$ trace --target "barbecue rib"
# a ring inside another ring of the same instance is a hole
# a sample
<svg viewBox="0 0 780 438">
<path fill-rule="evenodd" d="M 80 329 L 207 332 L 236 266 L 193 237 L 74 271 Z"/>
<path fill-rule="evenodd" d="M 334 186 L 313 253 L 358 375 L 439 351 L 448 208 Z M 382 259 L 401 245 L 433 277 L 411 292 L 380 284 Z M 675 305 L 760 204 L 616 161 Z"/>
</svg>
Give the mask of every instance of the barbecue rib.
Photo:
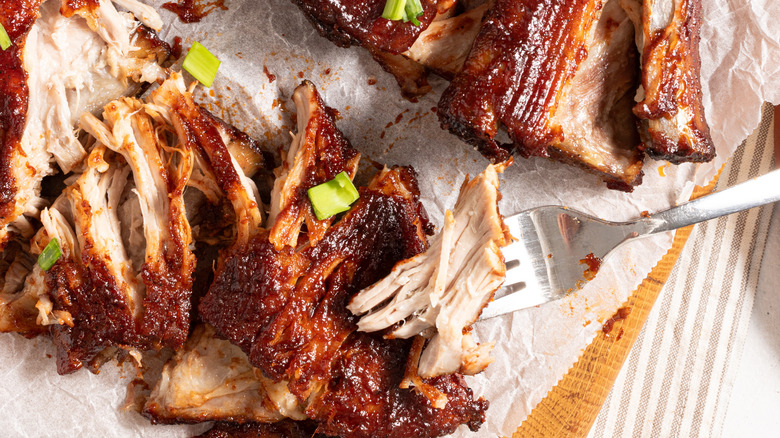
<svg viewBox="0 0 780 438">
<path fill-rule="evenodd" d="M 341 172 L 347 172 L 351 180 L 355 175 L 360 156 L 350 145 L 335 125 L 333 110 L 325 106 L 312 83 L 307 81 L 295 89 L 293 97 L 297 110 L 298 132 L 294 136 L 283 165 L 275 182 L 271 200 L 271 208 L 268 221 L 271 226 L 269 239 L 279 251 L 285 246 L 296 247 L 301 227 L 305 221 L 309 241 L 313 246 L 321 239 L 333 219 L 317 220 L 307 196 L 307 190 L 332 179 Z"/>
<path fill-rule="evenodd" d="M 357 315 L 369 312 L 358 323 L 358 330 L 372 332 L 390 328 L 389 337 L 408 338 L 435 327 L 436 333 L 422 352 L 417 373 L 426 378 L 457 372 L 472 374 L 482 371 L 491 361 L 488 355 L 492 345 L 481 347 L 474 343 L 467 331 L 505 279 L 505 268 L 500 248 L 509 244 L 511 238 L 496 205 L 499 197 L 497 171 L 503 171 L 503 166 L 489 165 L 487 169 L 475 179 L 464 182 L 454 212 L 447 211 L 443 231 L 433 239 L 429 250 L 396 265 L 390 275 L 357 294 L 347 308 Z"/>
<path fill-rule="evenodd" d="M 487 402 L 473 400 L 471 392 L 459 376 L 449 375 L 421 382 L 448 399 L 439 410 L 423 395 L 411 389 L 400 389 L 410 345 L 408 341 L 383 339 L 355 331 L 355 318 L 346 310 L 346 304 L 353 293 L 385 276 L 397 261 L 424 251 L 429 226 L 420 202 L 414 172 L 406 167 L 381 171 L 368 187 L 360 189 L 360 198 L 350 211 L 335 224 L 330 224 L 317 242 L 295 248 L 284 245 L 278 250 L 270 240 L 270 233 L 254 223 L 253 227 L 239 228 L 235 243 L 221 255 L 211 288 L 198 307 L 203 319 L 248 355 L 249 360 L 273 385 L 264 384 L 270 398 L 289 411 L 300 410 L 319 423 L 319 431 L 326 434 L 353 437 L 372 436 L 436 436 L 452 432 L 459 424 L 467 423 L 474 429 L 483 421 Z M 215 150 L 208 153 L 223 191 L 233 196 L 237 219 L 252 214 L 251 202 L 241 201 L 246 193 L 234 193 L 229 185 L 230 178 L 221 177 L 213 164 Z M 322 138 L 336 144 L 320 146 L 325 150 L 344 148 L 341 135 Z M 306 111 L 298 111 L 299 123 L 310 119 Z M 294 400 L 294 406 L 287 405 L 287 400 Z M 294 181 L 289 174 L 284 182 Z M 185 365 L 171 364 L 175 369 Z M 306 92 L 317 93 L 312 87 Z"/>
<path fill-rule="evenodd" d="M 44 224 L 44 233 L 50 237 L 65 229 L 63 257 L 47 275 L 53 308 L 69 315 L 69 324 L 54 323 L 52 328 L 58 351 L 58 372 L 72 372 L 91 360 L 103 349 L 120 345 L 140 349 L 164 345 L 175 347 L 182 345 L 189 331 L 190 294 L 195 260 L 190 250 L 191 237 L 183 201 L 183 192 L 190 174 L 191 158 L 186 145 L 168 139 L 164 132 L 173 130 L 152 113 L 144 111 L 144 102 L 126 97 L 106 105 L 102 121 L 86 112 L 79 125 L 98 141 L 86 163 L 87 169 L 62 195 L 68 202 L 59 202 L 45 212 L 44 217 L 61 218 L 58 228 Z M 132 214 L 120 218 L 120 213 L 129 210 Z M 165 91 L 167 87 L 162 87 L 154 93 Z"/>
<path fill-rule="evenodd" d="M 706 162 L 714 158 L 715 152 L 704 113 L 700 80 L 699 29 L 701 22 L 701 4 L 699 0 L 620 0 L 636 26 L 637 32 L 636 43 L 642 55 L 642 80 L 634 112 L 641 119 L 640 132 L 645 149 L 652 157 L 668 160 L 673 163 L 690 162 Z"/>
<path fill-rule="evenodd" d="M 0 246 L 9 240 L 10 234 L 19 233 L 28 238 L 34 233 L 26 217 L 36 217 L 43 204 L 39 197 L 42 178 L 56 172 L 52 162 L 56 162 L 63 172 L 70 172 L 85 156 L 84 149 L 77 139 L 73 127 L 81 113 L 97 110 L 113 99 L 137 91 L 140 83 L 154 81 L 163 76 L 164 70 L 158 65 L 168 57 L 168 50 L 155 33 L 126 14 L 119 13 L 110 1 L 91 2 L 47 0 L 0 0 L 0 20 L 15 44 L 0 54 L 0 74 L 4 78 L 0 87 L 0 166 Z M 155 25 L 160 19 L 151 11 L 147 11 L 148 22 Z M 122 0 L 122 4 L 132 7 L 138 3 L 134 0 Z"/>
<path fill-rule="evenodd" d="M 628 190 L 641 181 L 642 154 L 639 150 L 629 101 L 635 81 L 633 34 L 630 21 L 615 0 L 608 1 L 602 8 L 600 0 L 581 0 L 573 2 L 558 0 L 497 0 L 488 13 L 463 69 L 454 79 L 442 96 L 438 112 L 442 125 L 476 146 L 489 158 L 500 161 L 506 159 L 512 149 L 524 156 L 544 156 L 577 164 L 599 174 L 613 187 Z M 513 144 L 501 146 L 495 139 L 500 126 L 506 127 Z"/>
</svg>

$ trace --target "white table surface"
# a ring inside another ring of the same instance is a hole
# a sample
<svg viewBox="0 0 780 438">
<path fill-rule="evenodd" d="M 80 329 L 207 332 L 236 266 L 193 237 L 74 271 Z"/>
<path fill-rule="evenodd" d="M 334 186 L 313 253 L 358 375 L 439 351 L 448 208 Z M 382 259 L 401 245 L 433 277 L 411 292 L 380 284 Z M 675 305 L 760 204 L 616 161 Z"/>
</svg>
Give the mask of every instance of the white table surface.
<svg viewBox="0 0 780 438">
<path fill-rule="evenodd" d="M 738 374 L 733 388 L 723 429 L 723 437 L 780 437 L 780 205 L 775 205 L 766 249 L 763 258 L 758 288 L 743 353 L 739 363 Z"/>
</svg>

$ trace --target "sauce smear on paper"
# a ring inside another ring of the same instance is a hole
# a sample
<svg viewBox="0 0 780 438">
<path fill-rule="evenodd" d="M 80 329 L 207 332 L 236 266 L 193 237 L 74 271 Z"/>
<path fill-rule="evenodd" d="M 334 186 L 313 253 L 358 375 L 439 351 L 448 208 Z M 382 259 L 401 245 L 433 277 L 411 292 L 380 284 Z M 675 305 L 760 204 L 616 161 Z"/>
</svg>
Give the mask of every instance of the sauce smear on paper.
<svg viewBox="0 0 780 438">
<path fill-rule="evenodd" d="M 630 315 L 631 311 L 631 307 L 621 307 L 612 317 L 605 321 L 602 327 L 602 330 L 605 335 L 608 335 L 612 330 L 615 323 L 626 318 Z"/>
<path fill-rule="evenodd" d="M 195 23 L 200 21 L 216 9 L 226 10 L 229 8 L 224 4 L 226 0 L 177 0 L 177 2 L 168 2 L 162 5 L 162 7 L 177 14 L 180 20 L 185 23 Z"/>
</svg>

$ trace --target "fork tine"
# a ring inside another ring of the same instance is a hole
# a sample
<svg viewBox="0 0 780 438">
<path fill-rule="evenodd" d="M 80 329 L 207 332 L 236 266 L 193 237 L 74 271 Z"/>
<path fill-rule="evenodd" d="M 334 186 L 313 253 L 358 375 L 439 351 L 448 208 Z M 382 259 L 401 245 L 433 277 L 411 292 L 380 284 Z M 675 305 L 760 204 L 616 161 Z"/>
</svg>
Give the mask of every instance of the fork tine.
<svg viewBox="0 0 780 438">
<path fill-rule="evenodd" d="M 505 222 L 516 241 L 503 249 L 507 271 L 504 287 L 497 293 L 495 299 L 483 310 L 480 320 L 539 305 L 562 298 L 584 281 L 583 272 L 588 267 L 581 264 L 589 255 L 602 259 L 610 250 L 635 233 L 631 223 L 614 223 L 595 218 L 581 212 L 559 207 L 541 207 L 506 218 Z"/>
</svg>

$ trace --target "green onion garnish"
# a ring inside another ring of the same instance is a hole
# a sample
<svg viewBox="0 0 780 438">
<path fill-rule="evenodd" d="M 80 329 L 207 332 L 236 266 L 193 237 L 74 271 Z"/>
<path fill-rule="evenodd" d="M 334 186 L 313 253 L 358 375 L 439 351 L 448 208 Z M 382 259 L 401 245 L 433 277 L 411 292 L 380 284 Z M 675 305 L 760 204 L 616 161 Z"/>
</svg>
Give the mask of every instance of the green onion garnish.
<svg viewBox="0 0 780 438">
<path fill-rule="evenodd" d="M 52 238 L 39 256 L 37 262 L 40 267 L 45 271 L 47 271 L 55 264 L 62 254 L 59 243 L 57 238 Z"/>
<path fill-rule="evenodd" d="M 401 20 L 405 22 L 411 21 L 415 26 L 419 26 L 420 22 L 416 19 L 421 15 L 423 15 L 424 11 L 420 0 L 387 0 L 382 16 L 383 18 L 396 21 Z"/>
<path fill-rule="evenodd" d="M 318 220 L 323 220 L 342 212 L 349 210 L 350 206 L 359 198 L 359 194 L 346 172 L 341 172 L 332 180 L 309 189 L 308 193 L 313 209 Z"/>
<path fill-rule="evenodd" d="M 216 76 L 221 63 L 217 58 L 202 45 L 198 42 L 194 42 L 187 55 L 183 64 L 183 68 L 202 84 L 207 87 L 211 87 Z"/>
<path fill-rule="evenodd" d="M 406 0 L 405 11 L 407 18 L 416 26 L 420 26 L 421 23 L 416 19 L 421 15 L 423 15 L 424 11 L 420 0 Z"/>
<path fill-rule="evenodd" d="M 9 48 L 12 44 L 12 42 L 6 31 L 2 25 L 1 23 L 0 26 L 0 47 L 4 51 Z"/>
<path fill-rule="evenodd" d="M 383 11 L 382 17 L 389 20 L 397 21 L 403 18 L 405 7 L 408 0 L 387 0 L 385 7 Z"/>
</svg>

